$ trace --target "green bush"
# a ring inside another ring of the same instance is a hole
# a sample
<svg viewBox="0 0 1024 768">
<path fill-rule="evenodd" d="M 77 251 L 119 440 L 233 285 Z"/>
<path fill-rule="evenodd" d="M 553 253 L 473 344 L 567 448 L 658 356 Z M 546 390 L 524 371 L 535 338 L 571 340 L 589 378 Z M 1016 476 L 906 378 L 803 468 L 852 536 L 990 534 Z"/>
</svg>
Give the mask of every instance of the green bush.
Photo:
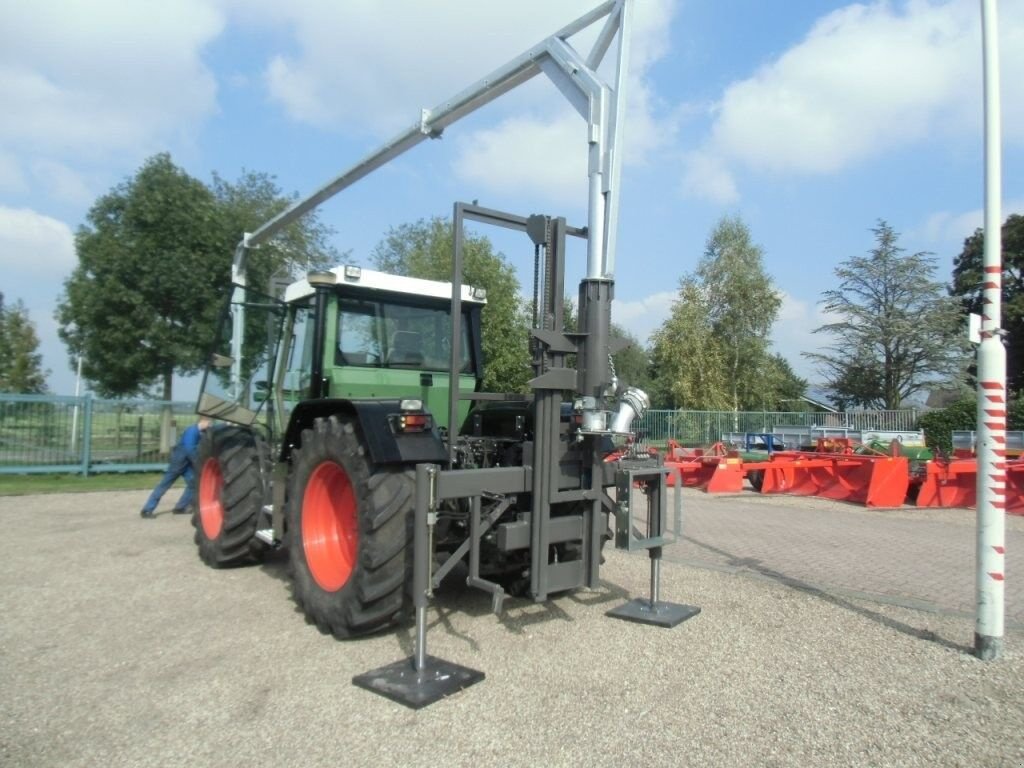
<svg viewBox="0 0 1024 768">
<path fill-rule="evenodd" d="M 960 430 L 976 430 L 977 408 L 974 396 L 966 396 L 944 409 L 939 409 L 923 414 L 918 421 L 918 428 L 924 431 L 927 446 L 937 455 L 950 455 L 952 451 L 952 432 Z M 1024 418 L 1024 405 L 1020 413 Z"/>
</svg>

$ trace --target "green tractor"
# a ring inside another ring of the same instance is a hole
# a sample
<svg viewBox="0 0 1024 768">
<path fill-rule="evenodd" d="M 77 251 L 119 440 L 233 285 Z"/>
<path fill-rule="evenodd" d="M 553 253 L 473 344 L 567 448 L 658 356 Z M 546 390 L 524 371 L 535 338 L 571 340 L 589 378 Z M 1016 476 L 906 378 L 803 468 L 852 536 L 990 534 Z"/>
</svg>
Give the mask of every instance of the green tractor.
<svg viewBox="0 0 1024 768">
<path fill-rule="evenodd" d="M 217 568 L 259 559 L 270 547 L 288 548 L 295 598 L 311 622 L 340 638 L 353 637 L 390 626 L 415 608 L 416 637 L 414 662 L 366 675 L 361 685 L 414 706 L 479 678 L 426 655 L 427 599 L 456 566 L 465 566 L 467 585 L 491 593 L 495 613 L 508 593 L 539 601 L 568 590 L 599 587 L 603 546 L 614 537 L 616 547 L 649 551 L 652 597 L 632 600 L 609 613 L 621 619 L 670 627 L 700 610 L 658 599 L 661 549 L 666 540 L 668 469 L 640 457 L 608 461 L 609 447 L 634 435 L 633 425 L 650 405 L 645 393 L 618 380 L 611 355 L 618 349 L 610 334 L 621 159 L 618 130 L 625 113 L 629 32 L 633 0 L 609 0 L 431 110 L 424 110 L 410 128 L 240 241 L 232 270 L 233 291 L 221 345 L 213 353 L 198 404 L 199 413 L 230 423 L 208 431 L 201 444 L 195 536 L 202 560 Z M 246 283 L 246 254 L 303 215 L 412 147 L 440 136 L 455 122 L 541 72 L 552 80 L 587 124 L 587 225 L 570 226 L 563 217 L 522 216 L 464 203 L 454 205 L 452 279 L 445 283 L 391 276 L 349 265 L 310 275 L 288 287 L 282 300 L 260 296 Z M 465 219 L 524 233 L 530 240 L 534 267 L 530 393 L 482 393 L 481 314 L 487 296 L 461 282 Z M 586 243 L 585 273 L 579 284 L 577 328 L 565 328 L 563 302 L 569 237 Z M 604 20 L 586 55 L 572 47 L 573 35 Z M 617 38 L 618 60 L 614 83 L 606 81 L 598 67 Z"/>
<path fill-rule="evenodd" d="M 392 275 L 346 265 L 293 283 L 279 301 L 236 286 L 223 327 L 235 327 L 234 318 L 244 316 L 241 361 L 232 356 L 227 338 L 204 379 L 198 412 L 235 424 L 208 429 L 200 446 L 195 539 L 202 559 L 214 568 L 236 565 L 260 558 L 267 549 L 289 541 L 296 600 L 319 627 L 342 637 L 370 631 L 399 619 L 405 599 L 414 464 L 426 461 L 446 461 L 451 353 L 451 284 Z M 461 288 L 457 374 L 460 391 L 475 392 L 481 382 L 480 317 L 486 294 L 480 289 Z M 231 371 L 241 371 L 243 383 L 231 390 Z M 462 420 L 468 415 L 468 400 L 456 414 Z"/>
</svg>

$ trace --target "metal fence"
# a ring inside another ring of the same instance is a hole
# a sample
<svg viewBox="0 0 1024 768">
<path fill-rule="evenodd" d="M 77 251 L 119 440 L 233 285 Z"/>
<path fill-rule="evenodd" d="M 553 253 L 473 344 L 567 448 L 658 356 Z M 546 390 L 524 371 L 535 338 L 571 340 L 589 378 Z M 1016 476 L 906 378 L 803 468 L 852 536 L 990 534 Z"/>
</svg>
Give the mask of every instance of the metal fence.
<svg viewBox="0 0 1024 768">
<path fill-rule="evenodd" d="M 638 428 L 648 443 L 659 445 L 671 438 L 686 447 L 708 446 L 722 440 L 725 435 L 732 433 L 770 433 L 777 427 L 821 427 L 857 430 L 911 431 L 915 429 L 919 414 L 915 408 L 895 411 L 857 411 L 834 413 L 812 412 L 757 412 L 658 410 L 648 411 L 640 421 Z"/>
<path fill-rule="evenodd" d="M 0 474 L 53 473 L 89 473 L 163 470 L 166 465 L 169 450 L 182 430 L 195 419 L 195 403 L 146 400 L 104 400 L 88 395 L 81 397 L 0 394 Z"/>
<path fill-rule="evenodd" d="M 166 464 L 167 454 L 178 433 L 194 420 L 195 403 L 147 400 L 103 400 L 88 395 L 81 397 L 0 394 L 0 474 L 31 473 L 88 473 L 161 470 Z M 913 409 L 897 411 L 865 411 L 841 413 L 789 412 L 720 412 L 677 410 L 651 410 L 639 422 L 638 429 L 649 443 L 662 446 L 669 438 L 689 447 L 711 445 L 730 433 L 767 433 L 778 427 L 824 427 L 863 430 L 905 431 L 915 429 L 919 411 Z"/>
</svg>

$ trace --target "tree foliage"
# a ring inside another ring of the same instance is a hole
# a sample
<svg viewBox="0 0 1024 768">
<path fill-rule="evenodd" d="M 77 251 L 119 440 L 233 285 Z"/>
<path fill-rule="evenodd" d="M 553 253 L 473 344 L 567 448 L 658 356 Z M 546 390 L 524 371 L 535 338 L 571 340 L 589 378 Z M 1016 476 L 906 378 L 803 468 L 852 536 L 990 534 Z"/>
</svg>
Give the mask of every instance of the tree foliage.
<svg viewBox="0 0 1024 768">
<path fill-rule="evenodd" d="M 1020 392 L 1024 387 L 1024 215 L 1012 214 L 1005 221 L 1001 229 L 1002 249 L 1002 327 L 1006 332 L 1006 375 L 1008 387 L 1011 391 Z M 979 228 L 965 240 L 962 252 L 954 259 L 953 277 L 950 293 L 959 300 L 964 313 L 982 314 L 984 231 Z"/>
<path fill-rule="evenodd" d="M 837 319 L 815 329 L 815 333 L 829 334 L 833 342 L 820 353 L 803 353 L 817 364 L 829 388 L 835 392 L 834 403 L 840 407 L 856 406 L 891 409 L 900 408 L 908 396 L 940 383 L 946 386 L 959 377 L 966 358 L 960 331 L 960 313 L 955 301 L 943 295 L 943 286 L 932 278 L 936 268 L 934 257 L 922 252 L 908 255 L 898 244 L 898 234 L 882 219 L 873 230 L 877 243 L 867 256 L 848 258 L 835 269 L 840 287 L 823 292 L 822 307 Z"/>
<path fill-rule="evenodd" d="M 234 185 L 215 176 L 212 189 L 176 166 L 166 153 L 148 159 L 135 175 L 99 198 L 88 212 L 87 221 L 76 234 L 77 266 L 64 285 L 64 293 L 57 311 L 58 331 L 74 358 L 83 357 L 83 374 L 98 392 L 111 396 L 138 394 L 161 382 L 163 398 L 171 399 L 172 374 L 193 374 L 203 367 L 227 293 L 234 248 L 245 232 L 254 228 L 287 205 L 269 176 L 247 173 Z M 296 224 L 303 236 L 290 236 L 252 252 L 249 265 L 250 285 L 264 287 L 271 274 L 299 263 L 318 263 L 327 258 L 324 230 L 313 215 Z"/>
<path fill-rule="evenodd" d="M 482 344 L 484 359 L 484 390 L 500 392 L 518 392 L 524 390 L 531 373 L 528 343 L 529 322 L 520 298 L 520 287 L 513 268 L 486 237 L 467 235 L 464 241 L 462 283 L 487 289 L 487 303 L 482 313 Z M 453 238 L 452 224 L 440 216 L 392 228 L 374 250 L 372 257 L 376 268 L 390 273 L 435 280 L 451 281 Z"/>
<path fill-rule="evenodd" d="M 49 372 L 42 368 L 42 354 L 38 351 L 39 340 L 33 323 L 23 302 L 19 300 L 9 307 L 5 307 L 3 294 L 0 292 L 0 392 L 27 394 L 40 394 L 46 392 L 46 379 Z"/>
<path fill-rule="evenodd" d="M 625 341 L 628 345 L 612 355 L 618 381 L 624 386 L 631 386 L 639 388 L 650 394 L 651 379 L 650 370 L 650 360 L 648 352 L 634 335 L 617 324 L 611 323 L 611 338 Z"/>
<path fill-rule="evenodd" d="M 313 215 L 309 215 L 286 227 L 270 240 L 249 252 L 246 265 L 249 285 L 268 294 L 274 294 L 272 278 L 287 282 L 310 271 L 331 266 L 339 262 L 340 257 L 328 242 L 333 231 Z M 265 173 L 243 170 L 237 182 L 231 183 L 214 172 L 211 189 L 216 201 L 224 251 L 231 255 L 244 232 L 251 232 L 287 208 L 292 199 L 283 195 L 273 176 Z"/>
<path fill-rule="evenodd" d="M 973 395 L 968 395 L 955 401 L 945 408 L 932 410 L 920 416 L 917 427 L 924 432 L 926 445 L 939 455 L 948 456 L 952 455 L 952 432 L 962 430 L 975 430 L 977 425 L 977 409 L 976 400 Z"/>
<path fill-rule="evenodd" d="M 694 276 L 684 276 L 680 282 L 679 294 L 673 303 L 669 317 L 651 336 L 651 362 L 654 385 L 651 395 L 656 406 L 700 410 L 723 410 L 729 407 L 728 387 L 725 372 L 724 352 L 714 335 L 706 293 L 702 286 Z"/>
<path fill-rule="evenodd" d="M 683 277 L 669 319 L 653 334 L 651 355 L 655 403 L 701 410 L 745 410 L 776 409 L 784 399 L 797 399 L 807 386 L 781 357 L 769 353 L 769 336 L 781 305 L 781 298 L 763 267 L 763 250 L 753 242 L 748 228 L 738 217 L 725 217 L 718 222 L 707 242 L 704 254 L 694 273 Z"/>
</svg>

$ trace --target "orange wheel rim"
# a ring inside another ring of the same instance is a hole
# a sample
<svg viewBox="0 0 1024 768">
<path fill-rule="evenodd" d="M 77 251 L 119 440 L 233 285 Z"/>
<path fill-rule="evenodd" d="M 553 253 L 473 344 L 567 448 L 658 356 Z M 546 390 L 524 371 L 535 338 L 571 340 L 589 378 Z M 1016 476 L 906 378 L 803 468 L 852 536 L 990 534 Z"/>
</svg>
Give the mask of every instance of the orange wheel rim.
<svg viewBox="0 0 1024 768">
<path fill-rule="evenodd" d="M 199 504 L 200 522 L 205 536 L 211 540 L 216 539 L 222 531 L 224 520 L 224 510 L 222 500 L 222 494 L 224 483 L 223 473 L 218 458 L 208 458 L 202 466 L 199 485 Z"/>
<path fill-rule="evenodd" d="M 337 591 L 347 583 L 355 566 L 358 549 L 358 521 L 355 494 L 348 476 L 342 467 L 333 461 L 325 461 L 318 465 L 311 474 L 302 500 L 301 536 L 305 558 L 314 579 L 321 588 L 329 592 Z"/>
</svg>

